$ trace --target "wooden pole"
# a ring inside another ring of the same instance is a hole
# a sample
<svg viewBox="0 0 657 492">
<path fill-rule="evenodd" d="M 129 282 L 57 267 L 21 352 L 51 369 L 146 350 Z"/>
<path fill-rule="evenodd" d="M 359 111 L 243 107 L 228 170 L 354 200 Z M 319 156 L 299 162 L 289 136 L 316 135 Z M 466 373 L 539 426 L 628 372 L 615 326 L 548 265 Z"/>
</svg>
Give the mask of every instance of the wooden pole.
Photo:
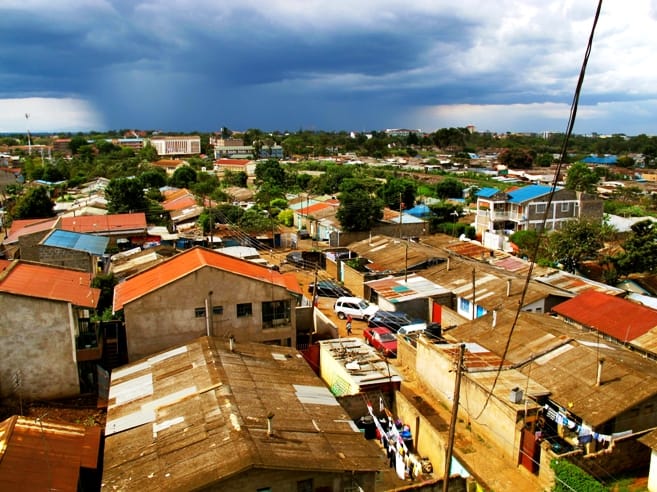
<svg viewBox="0 0 657 492">
<path fill-rule="evenodd" d="M 446 451 L 445 464 L 445 469 L 443 481 L 443 492 L 447 492 L 449 488 L 449 481 L 452 455 L 453 451 L 455 435 L 455 429 L 457 421 L 460 392 L 460 387 L 465 349 L 465 344 L 460 344 L 456 372 L 456 376 L 450 425 L 449 430 L 448 443 Z"/>
</svg>

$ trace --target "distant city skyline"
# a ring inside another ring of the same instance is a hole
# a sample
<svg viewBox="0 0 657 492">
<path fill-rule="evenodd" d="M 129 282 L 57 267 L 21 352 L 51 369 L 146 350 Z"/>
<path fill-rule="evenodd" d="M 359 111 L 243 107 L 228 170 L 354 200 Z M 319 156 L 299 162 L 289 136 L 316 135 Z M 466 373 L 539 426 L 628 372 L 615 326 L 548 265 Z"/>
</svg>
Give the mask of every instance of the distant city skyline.
<svg viewBox="0 0 657 492">
<path fill-rule="evenodd" d="M 114 130 L 125 128 L 158 129 L 168 132 L 218 131 L 222 126 L 241 131 L 256 127 L 264 131 L 367 131 L 406 127 L 431 132 L 441 128 L 475 126 L 479 132 L 564 132 L 597 3 L 583 0 L 559 1 L 518 0 L 482 1 L 373 0 L 320 2 L 246 0 L 237 4 L 199 0 L 168 2 L 161 0 L 4 0 L 0 6 L 0 133 Z M 604 2 L 582 91 L 574 133 L 581 134 L 657 134 L 657 67 L 650 62 L 657 39 L 657 6 L 646 1 Z"/>
</svg>

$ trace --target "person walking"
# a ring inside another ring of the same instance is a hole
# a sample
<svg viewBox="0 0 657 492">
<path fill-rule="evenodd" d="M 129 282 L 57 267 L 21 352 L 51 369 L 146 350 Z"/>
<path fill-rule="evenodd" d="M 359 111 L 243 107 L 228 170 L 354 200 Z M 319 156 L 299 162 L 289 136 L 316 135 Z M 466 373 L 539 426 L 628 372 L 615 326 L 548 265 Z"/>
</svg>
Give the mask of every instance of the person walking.
<svg viewBox="0 0 657 492">
<path fill-rule="evenodd" d="M 347 335 L 352 335 L 352 319 L 351 315 L 348 315 L 347 318 L 346 323 L 346 327 Z"/>
</svg>

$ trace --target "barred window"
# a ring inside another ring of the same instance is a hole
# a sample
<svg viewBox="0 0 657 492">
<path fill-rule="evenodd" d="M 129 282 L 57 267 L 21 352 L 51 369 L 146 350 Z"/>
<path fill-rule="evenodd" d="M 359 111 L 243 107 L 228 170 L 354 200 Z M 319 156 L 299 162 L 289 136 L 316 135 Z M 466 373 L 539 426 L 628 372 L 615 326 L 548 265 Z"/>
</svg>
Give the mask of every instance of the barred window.
<svg viewBox="0 0 657 492">
<path fill-rule="evenodd" d="M 243 303 L 241 304 L 237 304 L 237 317 L 241 317 L 252 316 L 252 304 L 250 303 Z"/>
</svg>

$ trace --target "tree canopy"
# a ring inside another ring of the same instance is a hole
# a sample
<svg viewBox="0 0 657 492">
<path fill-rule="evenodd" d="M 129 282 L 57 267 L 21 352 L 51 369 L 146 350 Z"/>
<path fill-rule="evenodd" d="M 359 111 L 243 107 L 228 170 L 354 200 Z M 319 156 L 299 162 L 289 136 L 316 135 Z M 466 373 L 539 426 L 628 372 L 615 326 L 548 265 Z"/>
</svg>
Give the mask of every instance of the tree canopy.
<svg viewBox="0 0 657 492">
<path fill-rule="evenodd" d="M 403 203 L 403 208 L 408 209 L 412 208 L 415 203 L 416 186 L 414 182 L 408 179 L 390 178 L 378 191 L 378 195 L 389 208 L 396 210 L 400 209 L 400 203 Z"/>
<path fill-rule="evenodd" d="M 110 181 L 105 190 L 105 196 L 108 202 L 108 212 L 113 214 L 135 212 L 140 211 L 144 212 L 148 210 L 149 203 L 144 194 L 143 187 L 139 179 L 119 178 Z"/>
<path fill-rule="evenodd" d="M 53 210 L 54 204 L 49 195 L 48 189 L 44 186 L 39 186 L 34 188 L 30 188 L 27 192 L 18 199 L 11 213 L 13 219 L 44 218 L 53 217 L 55 214 Z"/>
<path fill-rule="evenodd" d="M 595 186 L 599 181 L 599 177 L 594 170 L 590 169 L 584 162 L 577 162 L 570 166 L 567 172 L 565 184 L 567 189 L 591 193 L 595 191 Z"/>
<path fill-rule="evenodd" d="M 379 199 L 373 196 L 365 190 L 357 189 L 347 193 L 340 193 L 340 204 L 336 215 L 341 224 L 343 230 L 352 232 L 357 231 L 369 231 L 383 216 L 383 202 Z"/>
</svg>

